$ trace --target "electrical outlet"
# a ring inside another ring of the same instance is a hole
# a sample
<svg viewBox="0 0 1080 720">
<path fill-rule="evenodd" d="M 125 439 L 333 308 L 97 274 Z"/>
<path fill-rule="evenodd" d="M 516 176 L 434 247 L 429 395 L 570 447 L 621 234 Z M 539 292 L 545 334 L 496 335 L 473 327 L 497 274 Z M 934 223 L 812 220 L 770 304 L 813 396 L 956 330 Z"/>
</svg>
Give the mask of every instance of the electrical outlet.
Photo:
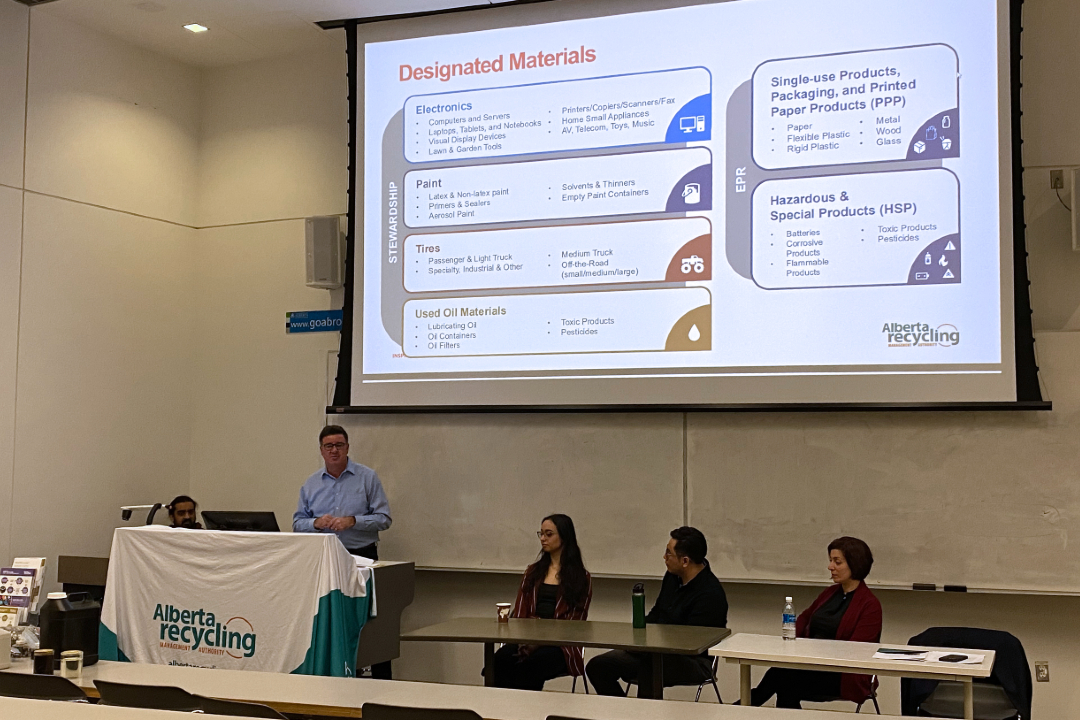
<svg viewBox="0 0 1080 720">
<path fill-rule="evenodd" d="M 1037 682 L 1050 682 L 1049 664 L 1048 661 L 1035 661 L 1035 673 Z"/>
<path fill-rule="evenodd" d="M 1050 176 L 1051 188 L 1056 190 L 1065 188 L 1063 170 L 1059 169 L 1050 171 Z"/>
</svg>

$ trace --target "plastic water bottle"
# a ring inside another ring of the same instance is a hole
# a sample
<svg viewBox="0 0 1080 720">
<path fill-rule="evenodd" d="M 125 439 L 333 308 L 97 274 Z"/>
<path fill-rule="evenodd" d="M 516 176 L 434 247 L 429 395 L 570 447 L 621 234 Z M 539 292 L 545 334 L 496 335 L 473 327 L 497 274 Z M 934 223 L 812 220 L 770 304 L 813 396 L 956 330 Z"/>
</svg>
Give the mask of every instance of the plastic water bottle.
<svg viewBox="0 0 1080 720">
<path fill-rule="evenodd" d="M 792 602 L 792 597 L 786 597 L 783 610 L 782 637 L 786 640 L 796 640 L 796 617 Z"/>
</svg>

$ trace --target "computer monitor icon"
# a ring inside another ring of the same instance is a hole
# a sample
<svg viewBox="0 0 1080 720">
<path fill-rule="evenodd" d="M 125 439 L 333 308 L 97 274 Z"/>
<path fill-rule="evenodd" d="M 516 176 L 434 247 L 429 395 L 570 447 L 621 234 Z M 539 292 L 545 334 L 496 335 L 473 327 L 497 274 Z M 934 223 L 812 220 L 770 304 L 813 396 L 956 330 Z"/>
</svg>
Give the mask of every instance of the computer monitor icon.
<svg viewBox="0 0 1080 720">
<path fill-rule="evenodd" d="M 705 128 L 705 116 L 686 116 L 680 118 L 680 129 L 685 133 L 704 132 Z"/>
</svg>

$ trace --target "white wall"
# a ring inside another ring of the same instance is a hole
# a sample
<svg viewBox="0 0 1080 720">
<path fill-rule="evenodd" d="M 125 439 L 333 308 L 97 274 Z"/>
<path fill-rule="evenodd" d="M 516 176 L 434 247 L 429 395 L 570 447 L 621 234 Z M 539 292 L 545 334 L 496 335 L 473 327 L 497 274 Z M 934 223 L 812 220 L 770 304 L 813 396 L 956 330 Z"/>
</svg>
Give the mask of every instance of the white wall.
<svg viewBox="0 0 1080 720">
<path fill-rule="evenodd" d="M 49 16 L 47 5 L 30 12 L 10 0 L 0 0 L 0 559 L 13 553 L 104 554 L 120 503 L 153 501 L 189 489 L 206 505 L 268 507 L 286 522 L 301 482 L 319 463 L 314 437 L 324 420 L 326 359 L 337 343 L 332 335 L 284 335 L 284 311 L 332 307 L 330 294 L 302 286 L 303 227 L 296 217 L 344 213 L 346 188 L 345 65 L 344 48 L 200 73 Z M 1075 616 L 1080 599 L 1019 596 L 955 596 L 884 592 L 886 639 L 901 640 L 931 624 L 971 624 L 1010 629 L 1022 639 L 1031 659 L 1050 659 L 1054 682 L 1036 687 L 1035 712 L 1042 717 L 1080 716 Z M 1028 163 L 1043 166 L 1080 162 L 1076 128 L 1078 52 L 1067 42 L 1078 8 L 1069 0 L 1027 3 L 1025 103 Z M 1080 257 L 1070 250 L 1067 217 L 1047 188 L 1046 169 L 1027 174 L 1027 213 L 1035 328 L 1050 333 L 1080 328 Z M 419 576 L 417 600 L 404 619 L 411 628 L 455 614 L 485 613 L 511 595 L 518 579 L 511 575 L 424 572 Z M 408 646 L 395 671 L 403 678 L 479 683 L 479 648 Z M 779 591 L 774 586 L 729 585 L 732 628 L 775 632 Z M 599 579 L 592 617 L 624 620 L 629 581 Z M 885 681 L 885 711 L 896 712 L 896 681 Z M 722 689 L 727 699 L 735 698 L 734 673 L 722 670 Z M 30 120 L 24 173 L 22 108 L 27 100 Z M 794 592 L 804 604 L 813 592 L 803 588 Z"/>
<path fill-rule="evenodd" d="M 11 507 L 14 445 L 16 366 L 20 277 L 20 255 L 22 242 L 23 162 L 27 42 L 29 23 L 29 8 L 11 2 L 0 3 L 0 508 Z M 10 538 L 11 512 L 0 512 L 0 558 L 7 558 L 11 552 Z"/>
<path fill-rule="evenodd" d="M 205 504 L 256 502 L 275 511 L 287 523 L 301 481 L 318 462 L 312 438 L 322 422 L 324 351 L 334 346 L 327 338 L 283 337 L 280 325 L 283 310 L 328 307 L 328 294 L 305 290 L 299 285 L 301 233 L 284 222 L 199 232 L 200 257 L 212 259 L 198 270 L 200 352 L 192 464 L 192 489 Z M 343 118 L 343 92 L 324 73 L 344 73 L 344 56 L 300 57 L 208 72 L 205 76 L 200 217 L 207 224 L 268 220 L 344 210 L 346 129 Z M 1080 611 L 1080 599 L 1022 596 L 920 594 L 883 591 L 886 640 L 902 641 L 933 624 L 976 625 L 1010 630 L 1022 639 L 1031 659 L 1050 660 L 1054 683 L 1036 686 L 1035 711 L 1041 717 L 1080 716 L 1080 693 L 1069 680 L 1080 668 L 1075 653 L 1080 632 L 1060 620 Z M 1069 248 L 1067 217 L 1050 191 L 1045 168 L 1027 176 L 1030 265 L 1036 330 L 1050 333 L 1078 328 L 1080 303 L 1080 256 Z M 1028 150 L 1038 154 L 1038 163 L 1080 162 L 1074 137 L 1054 124 L 1064 105 L 1075 110 L 1080 104 L 1059 71 L 1065 61 L 1059 43 L 1051 50 L 1027 50 L 1025 92 Z M 511 598 L 519 578 L 511 575 L 457 572 L 420 572 L 416 599 L 403 620 L 409 629 L 457 615 L 490 613 L 493 603 Z M 481 648 L 464 645 L 406 644 L 394 670 L 400 678 L 480 684 Z M 782 591 L 773 585 L 729 585 L 730 625 L 740 631 L 775 632 Z M 630 581 L 599 578 L 591 617 L 599 619 L 626 619 Z M 1064 32 L 1056 16 L 1075 11 L 1066 0 L 1053 0 L 1028 13 L 1026 48 Z M 240 286 L 221 267 L 223 262 L 256 252 L 274 255 L 251 261 L 257 270 Z M 429 439 L 422 430 L 433 424 L 429 418 L 395 418 L 384 425 L 404 435 L 414 432 L 418 451 Z M 253 321 L 242 329 L 215 315 L 213 308 L 229 296 Z M 884 680 L 882 695 L 885 712 L 898 713 L 898 680 Z M 728 700 L 736 698 L 736 673 L 721 669 L 721 690 Z M 297 178 L 322 177 L 325 185 L 297 187 Z M 792 589 L 802 605 L 813 599 L 813 589 Z M 692 699 L 694 689 L 676 689 L 668 697 Z M 308 108 L 281 107 L 302 96 Z M 569 680 L 559 680 L 553 686 L 568 691 Z M 432 543 L 440 542 L 437 526 L 432 528 Z M 361 437 L 353 444 L 360 453 L 365 443 Z M 258 189 L 243 194 L 229 187 Z M 850 704 L 838 703 L 836 709 L 854 709 Z M 393 548 L 391 528 L 386 547 Z"/>
<path fill-rule="evenodd" d="M 199 227 L 346 213 L 347 167 L 347 138 L 342 131 L 348 121 L 346 62 L 343 31 L 335 31 L 326 50 L 213 70 L 205 74 L 202 89 L 201 139 L 198 192 Z"/>
<path fill-rule="evenodd" d="M 107 554 L 121 504 L 158 501 L 188 488 L 191 420 L 192 302 L 198 99 L 196 71 L 9 0 L 0 0 L 0 184 L 0 272 L 0 520 L 0 555 L 46 555 L 53 580 L 58 554 Z M 27 121 L 24 168 L 23 112 Z"/>
<path fill-rule="evenodd" d="M 317 434 L 324 422 L 328 354 L 337 351 L 338 337 L 333 333 L 285 334 L 285 312 L 334 308 L 329 292 L 305 287 L 304 216 L 342 214 L 347 210 L 348 119 L 346 66 L 343 33 L 337 32 L 328 50 L 210 71 L 203 76 L 199 198 L 198 264 L 195 283 L 198 357 L 195 366 L 195 417 L 191 455 L 191 491 L 200 502 L 225 507 L 274 510 L 283 525 L 291 522 L 300 483 L 320 465 Z"/>
</svg>

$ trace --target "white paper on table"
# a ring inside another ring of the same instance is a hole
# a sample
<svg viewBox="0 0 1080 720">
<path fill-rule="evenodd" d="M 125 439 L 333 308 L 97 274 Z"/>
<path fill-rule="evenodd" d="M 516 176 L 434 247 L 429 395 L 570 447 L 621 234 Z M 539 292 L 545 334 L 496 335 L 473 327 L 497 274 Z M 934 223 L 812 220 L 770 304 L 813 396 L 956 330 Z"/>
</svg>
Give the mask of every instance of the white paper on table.
<svg viewBox="0 0 1080 720">
<path fill-rule="evenodd" d="M 929 652 L 897 653 L 892 653 L 879 651 L 872 655 L 873 659 L 912 661 L 922 662 L 928 659 Z"/>
<path fill-rule="evenodd" d="M 359 555 L 353 555 L 354 563 L 359 567 L 369 567 L 375 565 L 376 561 L 370 559 Z"/>
<path fill-rule="evenodd" d="M 929 653 L 928 661 L 933 662 L 940 662 L 941 657 L 949 655 L 964 655 L 966 659 L 946 664 L 981 664 L 985 658 L 985 654 L 977 654 L 959 653 L 952 651 L 935 651 Z"/>
</svg>

